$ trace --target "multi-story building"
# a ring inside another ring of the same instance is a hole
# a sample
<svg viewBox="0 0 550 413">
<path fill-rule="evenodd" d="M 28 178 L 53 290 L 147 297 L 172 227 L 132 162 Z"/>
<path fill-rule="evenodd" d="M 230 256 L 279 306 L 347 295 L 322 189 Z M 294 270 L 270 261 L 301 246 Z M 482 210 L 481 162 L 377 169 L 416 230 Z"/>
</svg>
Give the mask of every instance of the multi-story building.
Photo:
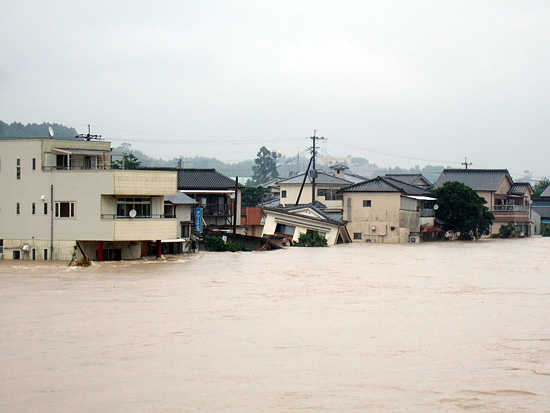
<svg viewBox="0 0 550 413">
<path fill-rule="evenodd" d="M 458 181 L 473 189 L 478 195 L 486 200 L 488 209 L 493 212 L 495 219 L 490 230 L 490 234 L 497 234 L 501 226 L 510 223 L 514 224 L 516 232 L 530 236 L 533 232 L 533 226 L 531 218 L 531 198 L 534 192 L 528 182 L 515 183 L 506 169 L 445 169 L 435 184 L 435 188 L 439 188 L 445 183 L 451 181 Z"/>
<path fill-rule="evenodd" d="M 347 228 L 354 242 L 369 242 L 392 243 L 415 242 L 433 239 L 429 237 L 442 229 L 435 226 L 435 212 L 432 207 L 436 201 L 425 188 L 409 184 L 403 181 L 388 177 L 379 177 L 347 187 L 342 190 L 344 205 L 343 219 L 347 224 Z M 402 180 L 407 178 L 401 175 Z"/>
<path fill-rule="evenodd" d="M 177 172 L 113 169 L 111 159 L 114 154 L 111 150 L 110 142 L 73 139 L 37 139 L 0 139 L 0 239 L 3 258 L 8 259 L 67 260 L 83 252 L 91 259 L 101 260 L 139 258 L 148 253 L 160 254 L 162 240 L 174 240 L 177 235 L 177 219 L 164 217 L 164 196 L 177 194 Z"/>
</svg>

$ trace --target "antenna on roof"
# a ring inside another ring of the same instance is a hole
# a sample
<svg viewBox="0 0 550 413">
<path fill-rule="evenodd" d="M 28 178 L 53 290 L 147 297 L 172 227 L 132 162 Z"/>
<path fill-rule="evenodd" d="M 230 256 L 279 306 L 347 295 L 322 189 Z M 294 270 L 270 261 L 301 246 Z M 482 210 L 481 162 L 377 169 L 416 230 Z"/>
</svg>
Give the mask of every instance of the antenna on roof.
<svg viewBox="0 0 550 413">
<path fill-rule="evenodd" d="M 90 141 L 92 139 L 103 140 L 101 136 L 102 135 L 91 135 L 90 130 L 90 126 L 88 123 L 88 134 L 80 134 L 75 137 L 76 138 L 84 138 L 88 141 Z"/>
<path fill-rule="evenodd" d="M 48 128 L 49 137 L 51 140 L 54 136 L 54 132 L 51 126 L 49 127 Z"/>
<path fill-rule="evenodd" d="M 467 162 L 467 158 L 465 156 L 465 162 L 461 163 L 461 164 L 465 166 L 465 169 L 467 169 L 469 168 L 467 167 L 472 165 L 471 161 L 470 163 Z"/>
</svg>

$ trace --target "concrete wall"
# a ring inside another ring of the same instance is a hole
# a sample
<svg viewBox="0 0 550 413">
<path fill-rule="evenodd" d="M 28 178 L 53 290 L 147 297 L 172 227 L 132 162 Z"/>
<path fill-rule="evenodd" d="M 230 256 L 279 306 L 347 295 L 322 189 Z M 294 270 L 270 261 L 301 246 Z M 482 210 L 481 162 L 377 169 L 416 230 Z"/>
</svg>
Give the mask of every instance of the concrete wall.
<svg viewBox="0 0 550 413">
<path fill-rule="evenodd" d="M 416 210 L 416 200 L 410 198 L 402 197 L 400 193 L 394 192 L 362 193 L 346 192 L 344 196 L 344 221 L 347 221 L 347 228 L 353 242 L 368 242 L 399 243 L 408 242 L 410 234 L 418 234 L 420 227 L 419 214 Z M 371 207 L 363 207 L 363 201 L 371 201 Z M 356 238 L 359 233 L 360 239 Z"/>
<path fill-rule="evenodd" d="M 321 222 L 313 222 L 303 221 L 299 218 L 291 217 L 287 215 L 275 213 L 271 211 L 266 211 L 265 213 L 266 217 L 262 233 L 262 236 L 275 234 L 275 231 L 277 224 L 282 224 L 296 227 L 292 240 L 297 242 L 300 234 L 303 233 L 307 233 L 307 230 L 317 230 L 319 233 L 324 235 L 327 240 L 327 245 L 335 245 L 338 237 L 338 227 L 335 225 L 326 224 Z"/>
<path fill-rule="evenodd" d="M 301 188 L 301 184 L 280 184 L 280 191 L 286 191 L 287 193 L 285 198 L 280 197 L 280 202 L 284 204 L 295 205 Z M 310 204 L 312 200 L 312 184 L 305 184 L 301 195 L 299 204 L 302 205 Z M 316 196 L 316 201 L 320 202 L 327 206 L 328 209 L 342 209 L 342 200 L 326 200 L 324 196 Z M 323 189 L 339 189 L 343 187 L 339 185 L 333 186 L 318 184 L 316 186 L 316 190 Z"/>
<path fill-rule="evenodd" d="M 139 196 L 152 196 L 152 214 L 163 214 L 163 195 L 176 193 L 177 172 L 155 171 L 78 170 L 42 171 L 43 148 L 60 147 L 63 142 L 70 142 L 84 149 L 109 149 L 105 142 L 91 142 L 26 139 L 0 141 L 0 237 L 9 251 L 3 257 L 11 258 L 10 250 L 22 248 L 25 244 L 37 250 L 37 259 L 43 259 L 43 248 L 50 248 L 53 222 L 54 259 L 65 259 L 69 250 L 71 256 L 76 239 L 81 241 L 148 240 L 176 238 L 177 220 L 156 220 L 150 219 L 118 220 L 102 218 L 102 214 L 116 214 L 116 195 Z M 54 217 L 52 223 L 52 198 L 54 202 L 75 202 L 75 216 L 68 218 Z M 16 179 L 17 159 L 20 159 L 20 179 Z M 36 170 L 32 169 L 32 159 L 36 159 Z M 20 204 L 20 213 L 16 213 L 16 205 Z M 33 203 L 35 210 L 32 214 Z"/>
</svg>

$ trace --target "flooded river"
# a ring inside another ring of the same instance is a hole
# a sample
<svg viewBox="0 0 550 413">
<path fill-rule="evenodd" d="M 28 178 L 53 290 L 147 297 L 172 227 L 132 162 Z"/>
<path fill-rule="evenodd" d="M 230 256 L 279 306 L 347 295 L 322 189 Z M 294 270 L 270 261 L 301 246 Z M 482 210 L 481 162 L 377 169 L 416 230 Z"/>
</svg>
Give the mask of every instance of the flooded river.
<svg viewBox="0 0 550 413">
<path fill-rule="evenodd" d="M 87 268 L 68 268 L 62 263 L 0 261 L 0 412 L 99 411 L 179 412 L 184 411 L 462 411 L 550 411 L 550 237 L 522 240 L 497 240 L 409 245 L 357 244 L 323 248 L 297 248 L 268 252 L 236 253 L 200 253 L 172 261 L 106 262 Z"/>
</svg>

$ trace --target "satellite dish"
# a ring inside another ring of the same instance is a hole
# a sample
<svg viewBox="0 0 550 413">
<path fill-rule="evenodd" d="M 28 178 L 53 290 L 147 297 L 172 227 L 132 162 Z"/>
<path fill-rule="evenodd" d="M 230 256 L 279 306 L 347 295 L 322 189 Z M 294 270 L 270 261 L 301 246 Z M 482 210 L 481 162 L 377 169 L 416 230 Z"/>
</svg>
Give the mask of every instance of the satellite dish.
<svg viewBox="0 0 550 413">
<path fill-rule="evenodd" d="M 131 218 L 135 218 L 137 214 L 137 211 L 134 209 L 133 209 L 129 211 L 129 215 Z"/>
<path fill-rule="evenodd" d="M 437 211 L 439 209 L 439 205 L 437 204 L 435 204 L 433 208 L 433 209 Z"/>
<path fill-rule="evenodd" d="M 53 131 L 52 127 L 48 127 L 48 131 L 50 139 L 52 139 L 54 135 L 54 131 Z"/>
</svg>

